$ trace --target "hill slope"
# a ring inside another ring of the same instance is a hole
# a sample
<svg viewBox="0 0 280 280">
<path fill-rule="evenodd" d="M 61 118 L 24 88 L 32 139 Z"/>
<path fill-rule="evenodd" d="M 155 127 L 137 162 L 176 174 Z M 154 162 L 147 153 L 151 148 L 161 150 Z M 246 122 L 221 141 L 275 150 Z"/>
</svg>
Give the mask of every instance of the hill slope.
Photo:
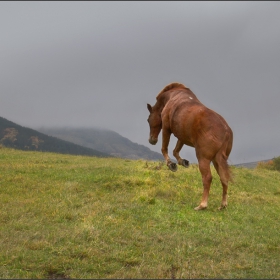
<svg viewBox="0 0 280 280">
<path fill-rule="evenodd" d="M 113 131 L 93 128 L 38 128 L 38 130 L 46 134 L 54 136 L 61 139 L 66 140 L 79 145 L 97 150 L 111 155 L 123 158 L 136 159 L 163 160 L 162 154 L 152 151 L 148 148 L 146 146 L 135 143 L 117 133 Z"/>
<path fill-rule="evenodd" d="M 0 278 L 9 279 L 182 279 L 279 279 L 280 271 L 280 237 L 279 233 L 280 189 L 280 172 L 267 170 L 232 167 L 235 181 L 229 185 L 229 207 L 221 212 L 217 209 L 221 202 L 222 188 L 217 174 L 212 166 L 213 179 L 208 209 L 198 212 L 192 209 L 199 204 L 203 190 L 201 176 L 196 164 L 191 164 L 189 168 L 179 167 L 176 173 L 171 172 L 166 165 L 159 162 L 113 158 L 96 158 L 48 153 L 26 152 L 0 147 L 0 206 Z"/>
<path fill-rule="evenodd" d="M 236 164 L 233 166 L 240 167 L 245 167 L 251 169 L 255 168 L 258 164 L 260 162 L 267 162 L 273 159 L 270 159 L 266 160 L 259 161 L 244 163 Z"/>
<path fill-rule="evenodd" d="M 100 151 L 85 147 L 80 146 L 76 144 L 50 136 L 48 136 L 35 130 L 18 125 L 4 118 L 0 117 L 0 144 L 4 145 L 4 146 L 22 150 L 30 150 L 45 151 L 65 154 L 80 155 L 84 155 L 102 157 L 110 157 L 107 153 L 100 152 Z"/>
</svg>

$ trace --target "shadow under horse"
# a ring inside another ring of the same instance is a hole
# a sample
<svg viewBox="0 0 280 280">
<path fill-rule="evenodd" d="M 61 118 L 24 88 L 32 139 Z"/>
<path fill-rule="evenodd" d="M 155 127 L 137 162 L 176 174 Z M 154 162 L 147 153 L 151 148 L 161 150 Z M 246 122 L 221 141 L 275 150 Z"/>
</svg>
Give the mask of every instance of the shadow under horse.
<svg viewBox="0 0 280 280">
<path fill-rule="evenodd" d="M 162 153 L 170 170 L 177 171 L 177 165 L 170 160 L 168 153 L 168 148 L 170 137 L 172 133 L 178 140 L 173 154 L 179 165 L 186 167 L 190 166 L 187 160 L 180 157 L 179 153 L 184 144 L 195 148 L 196 156 L 198 160 L 199 169 L 202 176 L 202 180 L 204 189 L 201 203 L 194 210 L 201 210 L 207 207 L 212 176 L 210 168 L 210 163 L 212 162 L 220 178 L 221 183 L 223 187 L 222 203 L 219 209 L 224 209 L 227 205 L 227 197 L 228 183 L 231 179 L 231 173 L 227 161 L 232 148 L 233 140 L 233 132 L 222 116 L 202 104 L 190 89 L 179 83 L 173 83 L 166 86 L 156 97 L 156 104 L 153 106 L 147 103 L 147 107 L 150 113 L 148 120 L 150 131 L 149 143 L 155 145 L 157 142 L 160 131 L 162 130 Z"/>
</svg>

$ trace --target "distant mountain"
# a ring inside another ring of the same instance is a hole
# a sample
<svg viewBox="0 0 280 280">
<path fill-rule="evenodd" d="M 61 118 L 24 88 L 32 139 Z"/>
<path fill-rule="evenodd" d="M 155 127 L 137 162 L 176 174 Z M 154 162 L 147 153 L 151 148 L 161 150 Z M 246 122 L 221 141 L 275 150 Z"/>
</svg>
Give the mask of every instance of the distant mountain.
<svg viewBox="0 0 280 280">
<path fill-rule="evenodd" d="M 97 150 L 106 153 L 110 155 L 119 157 L 123 158 L 136 159 L 159 160 L 164 160 L 162 154 L 152 151 L 146 146 L 135 143 L 115 132 L 110 130 L 106 130 L 93 128 L 38 128 L 38 130 L 45 134 L 53 136 L 79 145 Z"/>
<path fill-rule="evenodd" d="M 102 157 L 109 157 L 108 153 L 100 152 L 100 151 L 85 147 L 63 140 L 59 139 L 55 137 L 49 136 L 35 130 L 18 125 L 4 118 L 0 117 L 0 143 L 4 146 L 22 150 L 33 150 L 66 154 L 81 155 L 93 156 Z"/>
<path fill-rule="evenodd" d="M 265 160 L 253 162 L 244 163 L 236 164 L 233 166 L 240 167 L 245 167 L 251 169 L 255 168 L 259 162 L 267 162 L 271 160 L 272 159 L 267 159 L 269 160 Z"/>
</svg>

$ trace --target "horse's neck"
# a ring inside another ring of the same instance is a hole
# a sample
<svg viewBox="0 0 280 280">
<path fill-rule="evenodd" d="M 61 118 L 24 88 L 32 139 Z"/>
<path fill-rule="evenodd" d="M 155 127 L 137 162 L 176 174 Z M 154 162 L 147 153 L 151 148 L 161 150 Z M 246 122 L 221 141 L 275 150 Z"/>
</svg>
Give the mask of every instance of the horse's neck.
<svg viewBox="0 0 280 280">
<path fill-rule="evenodd" d="M 164 92 L 158 99 L 155 106 L 156 106 L 157 110 L 161 112 L 165 106 L 168 101 L 174 96 L 175 92 Z"/>
<path fill-rule="evenodd" d="M 187 96 L 191 96 L 190 97 L 198 102 L 200 102 L 197 98 L 196 96 L 190 89 L 186 88 L 184 90 L 180 89 L 171 91 L 163 92 L 159 97 L 157 101 L 157 107 L 160 111 L 161 112 L 168 101 L 176 95 L 182 93 L 182 90 Z"/>
</svg>

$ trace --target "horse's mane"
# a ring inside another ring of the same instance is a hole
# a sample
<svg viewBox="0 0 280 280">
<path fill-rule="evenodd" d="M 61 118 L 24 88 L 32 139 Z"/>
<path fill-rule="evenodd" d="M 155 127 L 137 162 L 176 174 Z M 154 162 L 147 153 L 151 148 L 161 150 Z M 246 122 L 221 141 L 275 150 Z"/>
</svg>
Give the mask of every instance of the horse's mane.
<svg viewBox="0 0 280 280">
<path fill-rule="evenodd" d="M 178 88 L 189 89 L 185 87 L 186 86 L 180 83 L 174 82 L 176 83 L 172 83 L 168 85 L 157 95 L 156 99 L 158 99 L 161 94 L 165 92 L 175 88 Z"/>
</svg>

